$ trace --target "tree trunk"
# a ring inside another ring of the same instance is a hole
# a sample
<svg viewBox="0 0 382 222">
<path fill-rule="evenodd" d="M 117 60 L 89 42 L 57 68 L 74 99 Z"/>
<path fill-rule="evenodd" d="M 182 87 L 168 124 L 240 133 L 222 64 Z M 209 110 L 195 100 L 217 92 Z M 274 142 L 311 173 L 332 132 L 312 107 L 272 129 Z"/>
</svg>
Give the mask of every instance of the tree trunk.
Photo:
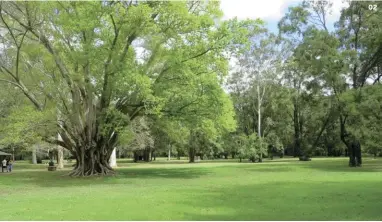
<svg viewBox="0 0 382 222">
<path fill-rule="evenodd" d="M 37 150 L 36 146 L 33 146 L 32 151 L 32 164 L 37 164 Z"/>
<path fill-rule="evenodd" d="M 136 150 L 135 152 L 134 150 L 133 154 L 134 158 L 133 156 L 134 160 L 134 162 L 138 162 L 139 160 L 139 156 Z"/>
<path fill-rule="evenodd" d="M 85 176 L 98 175 L 102 175 L 115 174 L 114 170 L 110 167 L 109 163 L 109 159 L 113 150 L 114 149 L 99 149 L 101 148 L 86 149 L 83 147 L 81 147 L 77 150 L 81 150 L 83 152 L 79 152 L 79 155 L 76 155 L 76 162 L 75 166 L 73 170 L 70 174 L 72 176 Z M 108 152 L 105 156 L 104 152 Z"/>
<path fill-rule="evenodd" d="M 261 138 L 261 108 L 262 98 L 260 93 L 260 89 L 259 85 L 257 85 L 258 101 L 258 136 L 260 140 Z M 261 144 L 259 156 L 259 162 L 262 162 L 262 141 Z"/>
<path fill-rule="evenodd" d="M 355 167 L 356 165 L 356 158 L 354 150 L 353 151 L 352 147 L 349 147 L 348 150 L 350 151 L 349 154 L 349 166 L 351 167 Z M 350 146 L 352 145 L 351 143 Z"/>
<path fill-rule="evenodd" d="M 150 148 L 146 148 L 144 151 L 144 161 L 146 162 L 150 162 L 151 160 L 151 149 Z"/>
<path fill-rule="evenodd" d="M 64 157 L 63 152 L 63 147 L 59 146 L 57 148 L 57 169 L 63 169 L 64 167 L 64 160 L 63 155 Z"/>
<path fill-rule="evenodd" d="M 63 169 L 64 167 L 64 156 L 63 151 L 64 153 L 63 149 L 65 148 L 61 147 L 63 146 L 57 145 L 57 169 Z M 58 132 L 57 136 L 57 140 L 62 142 L 63 141 L 61 136 Z"/>
<path fill-rule="evenodd" d="M 189 161 L 190 163 L 194 163 L 195 161 L 195 148 L 191 147 L 189 149 Z"/>
<path fill-rule="evenodd" d="M 150 148 L 146 148 L 144 151 L 144 161 L 146 162 L 150 162 L 151 160 L 151 152 Z"/>
<path fill-rule="evenodd" d="M 110 167 L 114 168 L 117 167 L 117 163 L 116 152 L 116 148 L 114 148 L 110 157 L 109 162 Z"/>
<path fill-rule="evenodd" d="M 354 167 L 357 165 L 356 162 L 356 154 L 357 154 L 353 146 L 354 146 L 354 140 L 353 138 L 349 138 L 349 135 L 347 131 L 346 130 L 346 125 L 345 127 L 347 116 L 342 116 L 344 115 L 340 114 L 340 133 L 341 141 L 346 145 L 347 149 L 347 153 L 349 156 L 349 165 L 350 167 Z"/>
<path fill-rule="evenodd" d="M 294 105 L 294 113 L 293 117 L 294 125 L 294 139 L 293 152 L 293 157 L 300 156 L 300 151 L 301 147 L 300 146 L 300 126 L 299 122 L 298 107 L 297 102 L 295 102 Z"/>
<path fill-rule="evenodd" d="M 168 154 L 168 161 L 172 160 L 171 159 L 171 145 L 169 145 Z"/>
<path fill-rule="evenodd" d="M 232 159 L 235 159 L 235 153 L 233 152 L 231 153 Z"/>
</svg>

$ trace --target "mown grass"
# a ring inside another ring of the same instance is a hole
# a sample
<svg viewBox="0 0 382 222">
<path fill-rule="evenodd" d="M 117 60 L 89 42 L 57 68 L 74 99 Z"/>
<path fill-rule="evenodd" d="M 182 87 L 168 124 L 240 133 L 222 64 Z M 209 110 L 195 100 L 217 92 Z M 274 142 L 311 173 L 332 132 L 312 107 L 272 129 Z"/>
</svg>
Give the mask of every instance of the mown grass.
<svg viewBox="0 0 382 222">
<path fill-rule="evenodd" d="M 117 176 L 85 178 L 72 178 L 65 176 L 69 169 L 49 173 L 44 165 L 33 166 L 29 164 L 16 162 L 12 174 L 0 174 L 0 197 L 1 201 L 0 220 L 382 220 L 382 194 L 382 160 L 365 159 L 363 168 L 348 168 L 346 158 L 316 158 L 309 162 L 301 162 L 291 159 L 268 161 L 260 164 L 246 163 L 239 163 L 235 161 L 212 161 L 205 163 L 187 164 L 185 160 L 167 162 L 161 158 L 155 163 L 133 163 L 129 160 L 120 160 Z"/>
</svg>

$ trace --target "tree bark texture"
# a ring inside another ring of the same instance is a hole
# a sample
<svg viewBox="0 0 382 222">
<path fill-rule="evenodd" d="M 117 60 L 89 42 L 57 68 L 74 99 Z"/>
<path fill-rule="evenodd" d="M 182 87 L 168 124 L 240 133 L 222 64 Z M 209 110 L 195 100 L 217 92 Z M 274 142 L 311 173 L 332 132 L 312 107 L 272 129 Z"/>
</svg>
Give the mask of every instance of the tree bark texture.
<svg viewBox="0 0 382 222">
<path fill-rule="evenodd" d="M 64 153 L 63 147 L 59 146 L 57 148 L 57 169 L 63 169 L 64 167 L 64 156 L 63 151 Z"/>
<path fill-rule="evenodd" d="M 81 176 L 102 175 L 113 174 L 114 172 L 112 168 L 109 164 L 109 161 L 110 155 L 103 155 L 102 150 L 103 149 L 83 149 L 83 152 L 76 156 L 76 164 L 73 170 L 70 174 L 72 176 Z"/>
<path fill-rule="evenodd" d="M 37 164 L 37 149 L 34 145 L 32 152 L 32 164 Z"/>
<path fill-rule="evenodd" d="M 171 145 L 169 145 L 168 154 L 168 161 L 172 160 L 171 159 Z"/>
<path fill-rule="evenodd" d="M 189 161 L 190 163 L 194 163 L 195 161 L 195 154 L 196 152 L 194 147 L 190 146 L 189 149 Z"/>
</svg>

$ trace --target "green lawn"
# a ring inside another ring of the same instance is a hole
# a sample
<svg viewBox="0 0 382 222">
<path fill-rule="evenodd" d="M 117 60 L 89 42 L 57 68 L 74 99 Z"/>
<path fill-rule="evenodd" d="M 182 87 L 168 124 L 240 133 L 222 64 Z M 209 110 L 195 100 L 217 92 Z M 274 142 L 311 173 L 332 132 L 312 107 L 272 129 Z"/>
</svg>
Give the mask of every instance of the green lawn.
<svg viewBox="0 0 382 222">
<path fill-rule="evenodd" d="M 0 220 L 382 220 L 382 159 L 365 158 L 363 168 L 348 168 L 346 158 L 327 159 L 323 158 L 316 158 L 309 162 L 301 162 L 291 159 L 269 161 L 259 164 L 224 161 L 213 161 L 206 163 L 187 164 L 184 160 L 167 163 L 164 159 L 153 163 L 129 163 L 129 161 L 120 161 L 117 176 L 98 178 L 70 178 L 64 175 L 69 171 L 48 172 L 45 165 L 33 166 L 16 162 L 13 174 L 0 174 Z"/>
</svg>

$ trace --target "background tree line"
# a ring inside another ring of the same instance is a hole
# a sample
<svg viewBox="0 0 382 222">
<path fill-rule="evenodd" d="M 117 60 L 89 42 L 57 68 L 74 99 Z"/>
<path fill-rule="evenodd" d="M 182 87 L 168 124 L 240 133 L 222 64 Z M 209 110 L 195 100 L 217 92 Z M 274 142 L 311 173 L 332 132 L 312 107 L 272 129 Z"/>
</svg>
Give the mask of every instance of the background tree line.
<svg viewBox="0 0 382 222">
<path fill-rule="evenodd" d="M 0 26 L 1 32 L 0 68 L 1 120 L 0 138 L 5 150 L 15 149 L 20 155 L 24 152 L 36 153 L 36 146 L 45 151 L 41 155 L 54 155 L 61 163 L 64 156 L 76 158 L 73 175 L 113 174 L 109 161 L 117 146 L 117 155 L 133 157 L 136 161 L 141 160 L 149 161 L 157 156 L 188 156 L 191 163 L 197 155 L 204 159 L 227 157 L 260 161 L 266 157 L 289 155 L 306 159 L 313 156 L 334 156 L 347 155 L 350 144 L 347 135 L 361 142 L 363 151 L 376 155 L 380 154 L 381 88 L 382 42 L 381 11 L 370 10 L 367 2 L 349 2 L 349 7 L 345 8 L 334 28 L 328 26 L 327 18 L 331 10 L 331 3 L 323 1 L 304 1 L 297 6 L 291 7 L 279 23 L 279 33 L 270 33 L 262 20 L 223 20 L 218 1 L 157 2 L 110 1 L 106 2 L 0 2 Z M 230 67 L 229 61 L 235 61 L 236 67 Z"/>
</svg>

